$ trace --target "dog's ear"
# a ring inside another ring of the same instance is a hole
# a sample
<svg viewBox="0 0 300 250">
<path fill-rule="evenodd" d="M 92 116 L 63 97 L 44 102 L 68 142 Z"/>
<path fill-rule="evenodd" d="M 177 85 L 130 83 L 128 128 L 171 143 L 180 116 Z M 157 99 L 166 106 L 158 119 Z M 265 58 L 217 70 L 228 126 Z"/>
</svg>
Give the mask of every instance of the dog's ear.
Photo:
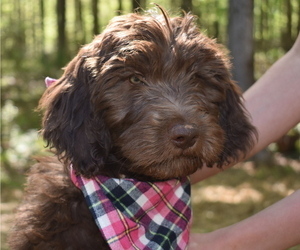
<svg viewBox="0 0 300 250">
<path fill-rule="evenodd" d="M 223 152 L 220 157 L 220 161 L 219 166 L 240 159 L 241 154 L 245 156 L 248 151 L 253 147 L 257 136 L 256 128 L 250 123 L 250 118 L 248 113 L 245 109 L 243 105 L 243 101 L 242 97 L 241 92 L 238 86 L 233 83 L 230 76 L 225 74 L 225 78 L 221 79 L 226 82 L 225 84 L 225 98 L 219 105 L 219 122 L 225 133 L 225 143 Z"/>
<path fill-rule="evenodd" d="M 206 56 L 199 57 L 202 61 L 200 60 L 198 76 L 199 76 L 206 89 L 211 90 L 207 96 L 210 102 L 214 103 L 218 106 L 219 116 L 219 124 L 224 132 L 225 140 L 223 150 L 220 156 L 217 166 L 222 167 L 222 165 L 240 160 L 241 156 L 245 156 L 253 147 L 257 138 L 257 132 L 254 126 L 251 124 L 249 115 L 243 104 L 242 92 L 238 86 L 232 79 L 231 70 L 231 64 L 229 59 L 228 52 L 222 45 L 216 44 L 214 40 L 206 39 L 206 43 L 207 49 L 202 54 Z M 214 162 L 207 165 L 210 166 L 214 166 Z"/>
<path fill-rule="evenodd" d="M 87 177 L 90 177 L 102 171 L 109 153 L 111 146 L 111 140 L 109 132 L 100 114 L 95 115 L 91 101 L 91 95 L 90 90 L 95 81 L 86 62 L 84 57 L 77 55 L 69 64 L 66 68 L 63 76 L 49 87 L 45 92 L 39 103 L 39 108 L 44 111 L 42 135 L 50 147 L 55 148 L 58 156 L 68 164 L 72 164 L 75 171 Z"/>
</svg>

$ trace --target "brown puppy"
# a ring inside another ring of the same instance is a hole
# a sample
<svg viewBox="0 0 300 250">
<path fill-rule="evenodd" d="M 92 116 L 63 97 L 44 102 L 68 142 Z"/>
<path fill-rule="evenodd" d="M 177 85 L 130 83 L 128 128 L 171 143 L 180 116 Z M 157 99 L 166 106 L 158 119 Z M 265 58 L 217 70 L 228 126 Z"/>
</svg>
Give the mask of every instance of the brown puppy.
<svg viewBox="0 0 300 250">
<path fill-rule="evenodd" d="M 250 123 L 242 104 L 240 92 L 231 80 L 229 63 L 221 47 L 201 33 L 194 24 L 194 17 L 188 14 L 181 18 L 171 18 L 162 10 L 163 16 L 131 14 L 114 18 L 103 32 L 89 44 L 83 47 L 65 69 L 63 76 L 47 89 L 40 102 L 40 109 L 44 111 L 43 126 L 43 136 L 51 147 L 55 148 L 58 159 L 52 158 L 44 158 L 33 167 L 29 175 L 24 204 L 19 208 L 14 230 L 10 236 L 11 249 L 105 249 L 109 247 L 103 239 L 86 205 L 81 191 L 74 186 L 69 177 L 68 168 L 71 163 L 75 172 L 87 178 L 101 175 L 118 178 L 128 177 L 144 181 L 159 181 L 179 178 L 192 174 L 204 164 L 210 167 L 215 164 L 220 166 L 238 158 L 241 153 L 246 153 L 253 145 L 255 130 Z"/>
</svg>

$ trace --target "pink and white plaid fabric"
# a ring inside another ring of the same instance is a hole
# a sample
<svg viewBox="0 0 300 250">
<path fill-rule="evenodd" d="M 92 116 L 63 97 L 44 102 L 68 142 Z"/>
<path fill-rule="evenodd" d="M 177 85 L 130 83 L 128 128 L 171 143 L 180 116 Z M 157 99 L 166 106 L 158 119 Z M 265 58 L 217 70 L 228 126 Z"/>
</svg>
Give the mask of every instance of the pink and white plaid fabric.
<svg viewBox="0 0 300 250">
<path fill-rule="evenodd" d="M 189 236 L 189 229 L 191 218 L 190 195 L 190 185 L 188 177 L 181 180 L 172 180 L 161 182 L 143 182 L 132 179 L 117 179 L 104 176 L 98 176 L 92 179 L 87 179 L 74 173 L 71 167 L 71 178 L 74 184 L 82 190 L 89 208 L 102 234 L 107 241 L 111 249 L 115 250 L 128 249 L 166 250 L 177 249 L 186 249 L 188 244 Z"/>
</svg>

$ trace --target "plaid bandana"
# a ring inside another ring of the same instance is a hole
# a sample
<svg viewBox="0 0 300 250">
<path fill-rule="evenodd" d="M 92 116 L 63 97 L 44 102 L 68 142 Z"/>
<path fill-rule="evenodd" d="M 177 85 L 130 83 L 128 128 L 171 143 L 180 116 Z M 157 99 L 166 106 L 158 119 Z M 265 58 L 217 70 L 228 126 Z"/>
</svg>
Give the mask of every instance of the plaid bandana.
<svg viewBox="0 0 300 250">
<path fill-rule="evenodd" d="M 186 249 L 189 238 L 189 229 L 191 218 L 190 195 L 190 185 L 188 177 L 181 180 L 171 180 L 163 182 L 143 182 L 132 179 L 118 179 L 106 177 L 100 175 L 92 179 L 87 179 L 81 176 L 77 176 L 71 167 L 71 178 L 74 184 L 82 190 L 89 208 L 102 234 L 108 243 L 111 249 L 115 250 L 126 249 L 165 250 L 178 249 Z"/>
</svg>

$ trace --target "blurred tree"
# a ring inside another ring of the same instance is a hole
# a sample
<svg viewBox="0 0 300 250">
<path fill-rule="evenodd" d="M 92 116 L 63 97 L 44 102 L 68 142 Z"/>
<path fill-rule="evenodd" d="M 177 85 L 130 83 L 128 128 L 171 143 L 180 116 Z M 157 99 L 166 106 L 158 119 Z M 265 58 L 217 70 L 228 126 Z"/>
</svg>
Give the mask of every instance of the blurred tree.
<svg viewBox="0 0 300 250">
<path fill-rule="evenodd" d="M 294 41 L 292 29 L 293 29 L 292 24 L 292 7 L 291 0 L 287 0 L 285 1 L 284 2 L 284 6 L 286 18 L 286 25 L 283 27 L 282 36 L 281 42 L 283 47 L 285 51 L 288 51 L 291 47 L 292 46 Z"/>
<path fill-rule="evenodd" d="M 147 8 L 147 1 L 145 0 L 131 0 L 132 2 L 132 11 L 135 12 L 140 12 L 142 10 Z"/>
<path fill-rule="evenodd" d="M 300 2 L 298 2 L 298 12 L 297 10 L 298 19 L 297 30 L 299 33 L 300 29 Z"/>
<path fill-rule="evenodd" d="M 132 0 L 132 10 L 135 11 L 140 7 L 141 7 L 141 0 Z"/>
<path fill-rule="evenodd" d="M 44 0 L 40 0 L 39 2 L 40 18 L 40 24 L 41 32 L 40 36 L 41 56 L 43 62 L 44 62 L 45 56 L 45 30 L 44 23 L 45 15 Z"/>
<path fill-rule="evenodd" d="M 57 62 L 59 65 L 63 65 L 66 61 L 67 50 L 66 41 L 66 0 L 57 0 L 56 3 L 57 26 L 57 52 Z"/>
<path fill-rule="evenodd" d="M 26 28 L 24 20 L 25 18 L 24 8 L 24 4 L 21 2 L 17 0 L 15 0 L 14 3 L 14 12 L 18 14 L 16 15 L 11 15 L 11 24 L 15 23 L 15 18 L 17 18 L 17 26 L 15 30 L 12 30 L 12 34 L 14 37 L 13 46 L 11 47 L 12 51 L 11 52 L 15 59 L 15 65 L 17 69 L 21 69 L 23 61 L 26 55 L 25 53 L 26 49 Z M 19 52 L 15 51 L 15 48 L 19 48 Z M 11 32 L 10 29 L 9 32 Z"/>
<path fill-rule="evenodd" d="M 118 7 L 117 12 L 118 14 L 122 14 L 123 12 L 123 1 L 122 0 L 118 0 Z"/>
<path fill-rule="evenodd" d="M 259 36 L 260 38 L 258 42 L 260 43 L 260 47 L 263 48 L 266 46 L 266 39 L 264 39 L 268 36 L 266 36 L 269 29 L 268 8 L 269 10 L 269 0 L 264 0 L 266 1 L 262 1 L 258 4 L 260 5 L 259 12 L 260 10 L 260 15 L 258 16 L 259 20 L 259 26 L 258 28 L 259 32 Z"/>
<path fill-rule="evenodd" d="M 186 12 L 194 11 L 193 10 L 193 5 L 192 0 L 182 0 L 181 3 L 181 9 L 185 11 Z"/>
<path fill-rule="evenodd" d="M 233 59 L 233 69 L 232 71 L 234 80 L 236 80 L 240 86 L 244 91 L 251 86 L 254 82 L 253 62 L 254 56 L 253 24 L 253 9 L 254 5 L 253 0 L 229 0 L 229 12 L 228 35 L 228 47 L 231 52 Z"/>
<path fill-rule="evenodd" d="M 99 26 L 99 18 L 98 14 L 99 16 L 98 4 L 98 0 L 92 0 L 92 5 L 93 21 L 93 34 L 96 35 L 100 33 Z"/>
<path fill-rule="evenodd" d="M 214 32 L 214 36 L 215 38 L 219 38 L 220 34 L 220 20 L 219 18 L 215 18 L 215 20 L 213 22 Z M 214 3 L 216 9 L 215 10 L 217 16 L 221 16 L 220 9 L 220 2 L 217 0 L 215 0 Z"/>
<path fill-rule="evenodd" d="M 77 44 L 81 45 L 86 43 L 86 32 L 84 26 L 84 24 L 83 9 L 81 0 L 75 0 L 74 3 L 74 32 L 74 36 L 77 43 Z"/>
</svg>

